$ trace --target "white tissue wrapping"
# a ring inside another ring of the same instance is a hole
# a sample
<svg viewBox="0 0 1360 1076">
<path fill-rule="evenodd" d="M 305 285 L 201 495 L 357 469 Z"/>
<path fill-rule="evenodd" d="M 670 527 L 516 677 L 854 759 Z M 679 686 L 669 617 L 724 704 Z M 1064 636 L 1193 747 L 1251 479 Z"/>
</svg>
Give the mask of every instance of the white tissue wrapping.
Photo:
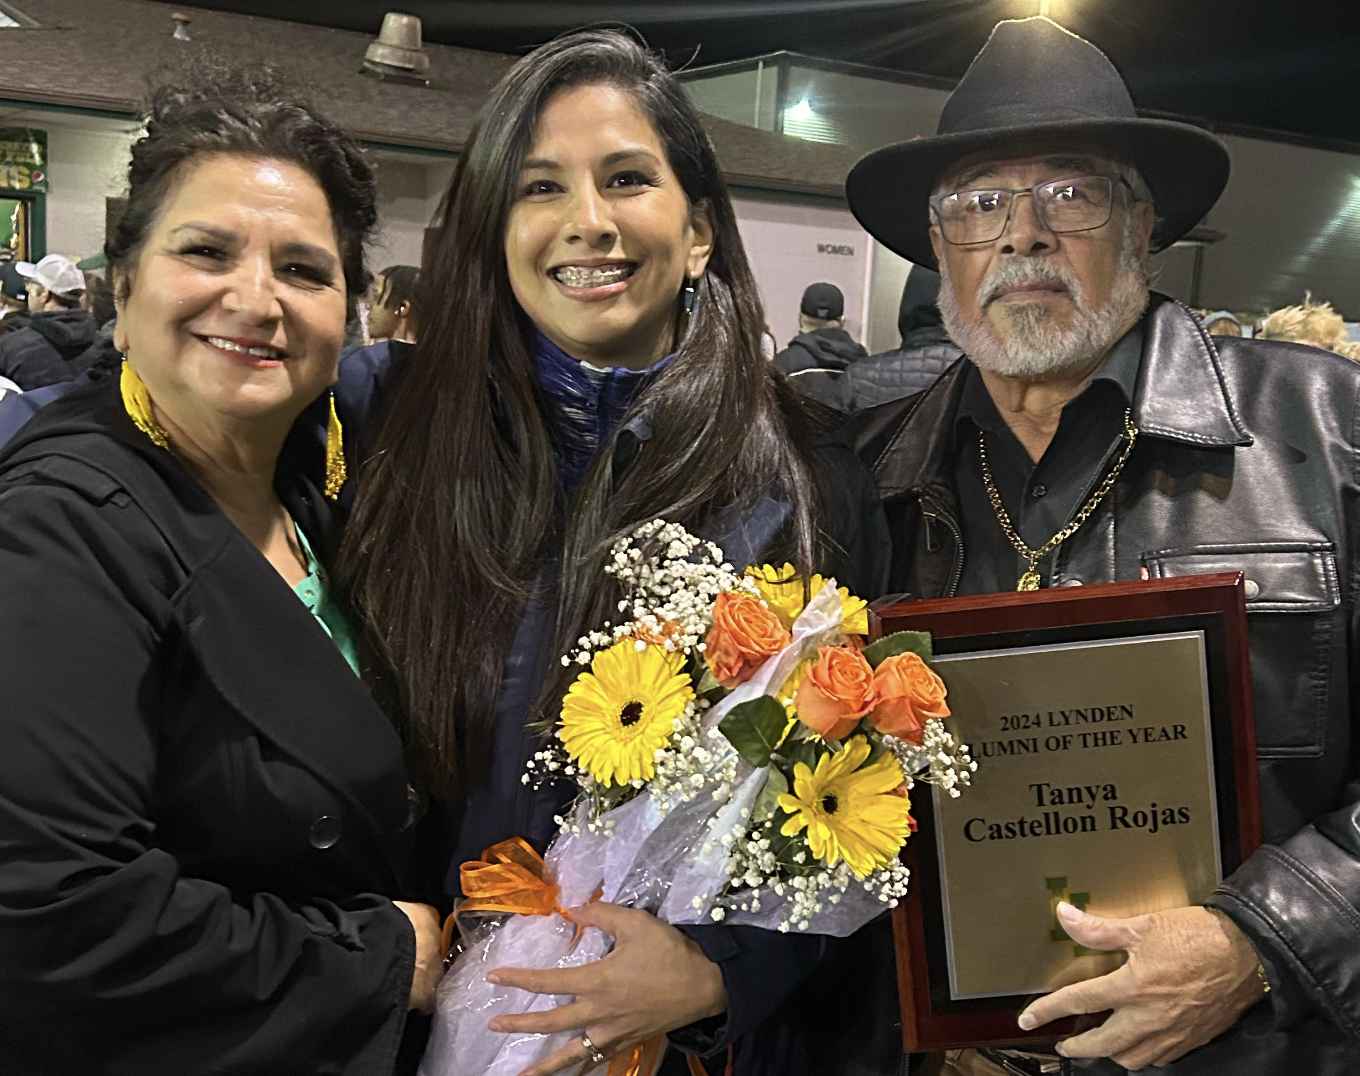
<svg viewBox="0 0 1360 1076">
<path fill-rule="evenodd" d="M 669 924 L 711 923 L 720 893 L 729 880 L 727 833 L 735 839 L 744 828 L 769 771 L 739 762 L 735 784 L 727 791 L 714 778 L 683 802 L 667 802 L 654 792 L 636 798 L 605 814 L 591 833 L 584 802 L 552 843 L 544 859 L 549 875 L 560 888 L 559 906 L 567 910 L 584 904 L 598 891 L 602 900 L 650 911 Z M 539 1011 L 572 1001 L 570 996 L 539 995 L 486 982 L 485 974 L 495 967 L 564 968 L 596 961 L 608 953 L 614 940 L 591 926 L 578 933 L 576 926 L 556 913 L 544 916 L 512 915 L 489 921 L 470 933 L 468 944 L 439 985 L 433 1028 L 418 1076 L 512 1076 L 581 1035 L 579 1030 L 548 1035 L 491 1032 L 486 1025 L 497 1014 Z M 775 694 L 800 662 L 841 638 L 842 602 L 833 579 L 824 586 L 794 622 L 791 645 L 765 661 L 753 676 L 705 714 L 705 729 L 717 725 L 734 706 L 765 694 Z M 839 904 L 830 905 L 812 919 L 806 932 L 846 936 L 882 912 L 883 904 L 853 885 Z M 785 901 L 766 890 L 758 913 L 724 910 L 724 922 L 774 928 L 784 918 Z M 735 753 L 724 739 L 706 739 L 716 752 Z"/>
<path fill-rule="evenodd" d="M 510 915 L 486 921 L 466 934 L 467 946 L 438 985 L 432 1032 L 419 1069 L 419 1076 L 512 1076 L 579 1036 L 579 1031 L 547 1035 L 492 1032 L 486 1025 L 496 1015 L 547 1010 L 572 1000 L 569 996 L 542 995 L 486 982 L 486 973 L 498 967 L 559 968 L 577 966 L 603 957 L 613 941 L 596 929 L 587 927 L 578 934 L 577 927 L 556 912 L 548 915 Z M 570 908 L 586 903 L 598 888 L 602 876 L 608 839 L 602 834 L 563 832 L 554 840 L 545 858 L 546 869 L 559 887 L 559 907 Z"/>
</svg>

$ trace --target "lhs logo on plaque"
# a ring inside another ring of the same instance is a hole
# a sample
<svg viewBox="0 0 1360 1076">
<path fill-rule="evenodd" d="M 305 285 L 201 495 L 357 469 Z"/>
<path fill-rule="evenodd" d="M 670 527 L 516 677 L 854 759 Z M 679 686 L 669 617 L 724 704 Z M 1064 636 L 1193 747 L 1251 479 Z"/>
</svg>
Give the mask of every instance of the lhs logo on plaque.
<svg viewBox="0 0 1360 1076">
<path fill-rule="evenodd" d="M 1090 892 L 1069 893 L 1067 876 L 1046 877 L 1046 885 L 1049 895 L 1051 921 L 1050 940 L 1057 943 L 1071 942 L 1075 957 L 1107 955 L 1102 951 L 1089 949 L 1074 941 L 1061 925 L 1056 909 L 1058 902 L 1064 901 L 1081 911 L 1085 911 L 1090 901 Z"/>
</svg>

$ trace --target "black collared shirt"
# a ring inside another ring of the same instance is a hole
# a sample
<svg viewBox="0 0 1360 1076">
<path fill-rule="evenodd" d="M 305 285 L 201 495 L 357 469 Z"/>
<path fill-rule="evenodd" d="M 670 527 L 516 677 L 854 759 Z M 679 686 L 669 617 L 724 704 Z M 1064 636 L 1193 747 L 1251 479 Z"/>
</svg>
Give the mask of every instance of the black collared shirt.
<svg viewBox="0 0 1360 1076">
<path fill-rule="evenodd" d="M 966 554 L 958 594 L 974 594 L 1014 590 L 1028 564 L 1005 535 L 988 496 L 981 469 L 979 434 L 985 436 L 988 462 L 1004 507 L 1021 538 L 1032 549 L 1038 549 L 1073 518 L 1103 480 L 1123 447 L 1124 417 L 1134 398 L 1142 356 L 1144 334 L 1141 319 L 1116 345 L 1086 388 L 1065 406 L 1052 442 L 1036 464 L 1009 428 L 991 398 L 979 371 L 970 364 L 956 420 L 955 478 Z M 1051 586 L 1055 551 L 1038 564 L 1042 586 Z"/>
</svg>

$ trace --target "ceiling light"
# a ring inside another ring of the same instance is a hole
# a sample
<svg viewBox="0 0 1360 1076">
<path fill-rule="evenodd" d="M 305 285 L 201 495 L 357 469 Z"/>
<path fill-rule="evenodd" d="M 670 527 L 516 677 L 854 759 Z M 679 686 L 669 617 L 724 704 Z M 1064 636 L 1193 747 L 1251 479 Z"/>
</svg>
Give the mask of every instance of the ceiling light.
<svg viewBox="0 0 1360 1076">
<path fill-rule="evenodd" d="M 429 59 L 423 48 L 421 19 L 414 16 L 389 11 L 385 16 L 378 38 L 367 48 L 363 63 L 363 72 L 382 78 L 428 85 Z"/>
</svg>

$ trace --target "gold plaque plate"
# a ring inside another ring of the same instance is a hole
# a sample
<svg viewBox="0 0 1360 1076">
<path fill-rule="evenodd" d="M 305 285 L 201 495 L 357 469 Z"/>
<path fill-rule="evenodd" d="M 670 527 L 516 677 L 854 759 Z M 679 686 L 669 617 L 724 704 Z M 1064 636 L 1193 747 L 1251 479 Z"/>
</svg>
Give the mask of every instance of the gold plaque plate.
<svg viewBox="0 0 1360 1076">
<path fill-rule="evenodd" d="M 1121 917 L 1202 902 L 1222 878 L 1204 633 L 1188 632 L 935 657 L 935 667 L 948 686 L 954 727 L 980 764 L 972 786 L 957 800 L 935 793 L 934 811 L 952 1000 L 1034 994 L 1109 972 L 1122 963 L 1123 955 L 1091 953 L 1067 938 L 1054 914 L 1059 899 L 1097 915 Z"/>
</svg>

